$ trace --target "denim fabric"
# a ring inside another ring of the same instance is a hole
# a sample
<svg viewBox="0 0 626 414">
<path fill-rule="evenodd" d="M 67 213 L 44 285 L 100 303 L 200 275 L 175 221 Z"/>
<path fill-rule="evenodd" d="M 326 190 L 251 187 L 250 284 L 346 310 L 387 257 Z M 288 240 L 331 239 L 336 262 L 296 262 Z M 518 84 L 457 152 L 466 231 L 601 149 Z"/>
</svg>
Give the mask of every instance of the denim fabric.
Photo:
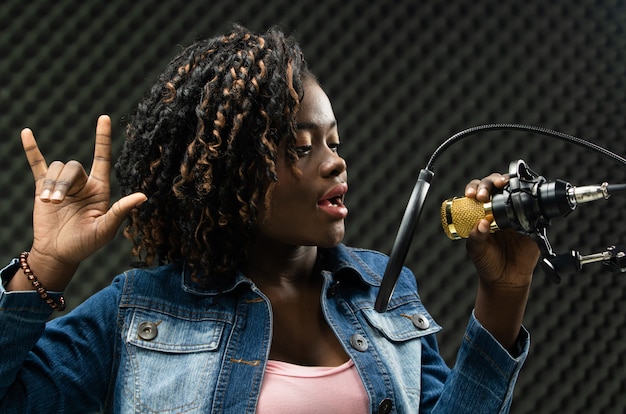
<svg viewBox="0 0 626 414">
<path fill-rule="evenodd" d="M 46 323 L 51 311 L 34 292 L 0 292 L 0 399 L 0 413 L 76 412 L 159 413 L 254 413 L 272 338 L 271 307 L 267 299 L 248 278 L 240 274 L 233 285 L 219 291 L 201 289 L 192 282 L 183 264 L 173 264 L 153 269 L 128 271 L 67 315 Z M 435 334 L 441 329 L 425 309 L 418 295 L 415 280 L 410 271 L 404 268 L 386 313 L 378 313 L 372 308 L 388 258 L 378 252 L 341 246 L 325 252 L 324 283 L 321 298 L 323 312 L 329 324 L 354 362 L 369 396 L 371 413 L 506 413 L 510 405 L 513 387 L 529 347 L 529 335 L 524 329 L 520 335 L 520 355 L 513 357 L 497 343 L 472 315 L 454 368 L 450 371 L 439 354 Z M 14 261 L 0 273 L 4 280 L 17 269 Z"/>
</svg>

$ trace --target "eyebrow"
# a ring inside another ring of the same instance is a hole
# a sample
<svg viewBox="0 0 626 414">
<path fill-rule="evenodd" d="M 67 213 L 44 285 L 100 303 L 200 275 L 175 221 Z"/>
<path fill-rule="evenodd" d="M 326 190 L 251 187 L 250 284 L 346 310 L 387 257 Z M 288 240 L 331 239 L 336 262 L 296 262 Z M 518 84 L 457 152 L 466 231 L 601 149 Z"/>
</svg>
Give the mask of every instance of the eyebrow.
<svg viewBox="0 0 626 414">
<path fill-rule="evenodd" d="M 321 125 L 313 122 L 302 122 L 296 124 L 296 128 L 299 130 L 311 130 L 318 129 L 322 126 Z M 336 121 L 332 121 L 328 126 L 330 130 L 331 129 L 337 126 L 337 122 Z"/>
</svg>

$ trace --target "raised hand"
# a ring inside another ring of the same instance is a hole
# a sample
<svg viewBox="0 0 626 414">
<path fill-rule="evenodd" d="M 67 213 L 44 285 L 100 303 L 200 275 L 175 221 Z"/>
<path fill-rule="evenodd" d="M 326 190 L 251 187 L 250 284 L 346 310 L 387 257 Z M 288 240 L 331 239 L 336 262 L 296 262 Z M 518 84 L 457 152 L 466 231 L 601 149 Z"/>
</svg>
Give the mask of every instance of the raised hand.
<svg viewBox="0 0 626 414">
<path fill-rule="evenodd" d="M 540 251 L 535 241 L 529 237 L 508 229 L 489 234 L 489 221 L 482 219 L 470 233 L 467 243 L 468 252 L 479 274 L 479 287 L 474 311 L 477 318 L 506 349 L 512 347 L 519 333 L 528 297 L 533 272 L 539 258 Z M 508 177 L 498 174 L 493 174 L 481 180 L 473 180 L 466 186 L 465 195 L 483 202 L 488 202 L 493 191 L 506 185 Z"/>
<path fill-rule="evenodd" d="M 131 209 L 144 201 L 147 197 L 141 193 L 135 193 L 122 198 L 109 207 L 110 200 L 111 144 L 111 122 L 109 116 L 103 115 L 97 120 L 94 157 L 89 176 L 78 161 L 61 162 L 56 160 L 48 166 L 30 129 L 22 129 L 21 136 L 23 146 L 35 180 L 35 196 L 33 216 L 34 239 L 29 258 L 29 266 L 48 290 L 63 290 L 71 278 L 79 263 L 101 248 L 113 238 L 122 222 Z"/>
<path fill-rule="evenodd" d="M 530 282 L 530 277 L 537 263 L 539 255 L 539 249 L 535 241 L 528 237 L 511 230 L 498 231 L 493 234 L 489 234 L 489 224 L 486 220 L 482 220 L 470 235 L 468 242 L 468 250 L 483 282 L 504 287 L 527 286 Z M 482 202 L 488 202 L 494 190 L 505 186 L 508 181 L 506 176 L 495 173 L 483 179 L 471 181 L 466 187 L 465 196 L 477 199 Z"/>
</svg>

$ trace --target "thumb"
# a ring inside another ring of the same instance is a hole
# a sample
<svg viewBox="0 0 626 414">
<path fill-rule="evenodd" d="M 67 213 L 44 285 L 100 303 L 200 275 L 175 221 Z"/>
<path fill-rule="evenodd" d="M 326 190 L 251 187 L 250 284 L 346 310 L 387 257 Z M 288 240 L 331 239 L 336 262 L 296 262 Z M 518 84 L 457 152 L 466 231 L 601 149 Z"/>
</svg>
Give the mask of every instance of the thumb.
<svg viewBox="0 0 626 414">
<path fill-rule="evenodd" d="M 145 194 L 138 192 L 139 193 L 134 193 L 124 197 L 115 202 L 107 212 L 102 217 L 105 228 L 105 232 L 109 234 L 114 234 L 132 209 L 138 206 L 148 199 Z"/>
</svg>

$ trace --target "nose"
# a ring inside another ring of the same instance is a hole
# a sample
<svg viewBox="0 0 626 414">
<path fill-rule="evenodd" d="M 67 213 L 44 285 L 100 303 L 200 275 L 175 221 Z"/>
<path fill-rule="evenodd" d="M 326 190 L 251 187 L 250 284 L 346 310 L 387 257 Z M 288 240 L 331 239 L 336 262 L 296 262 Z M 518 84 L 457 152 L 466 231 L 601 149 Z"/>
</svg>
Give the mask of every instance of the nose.
<svg viewBox="0 0 626 414">
<path fill-rule="evenodd" d="M 335 152 L 331 152 L 322 162 L 320 165 L 320 172 L 323 177 L 329 177 L 341 175 L 347 171 L 347 164 L 344 158 L 343 158 Z"/>
</svg>

